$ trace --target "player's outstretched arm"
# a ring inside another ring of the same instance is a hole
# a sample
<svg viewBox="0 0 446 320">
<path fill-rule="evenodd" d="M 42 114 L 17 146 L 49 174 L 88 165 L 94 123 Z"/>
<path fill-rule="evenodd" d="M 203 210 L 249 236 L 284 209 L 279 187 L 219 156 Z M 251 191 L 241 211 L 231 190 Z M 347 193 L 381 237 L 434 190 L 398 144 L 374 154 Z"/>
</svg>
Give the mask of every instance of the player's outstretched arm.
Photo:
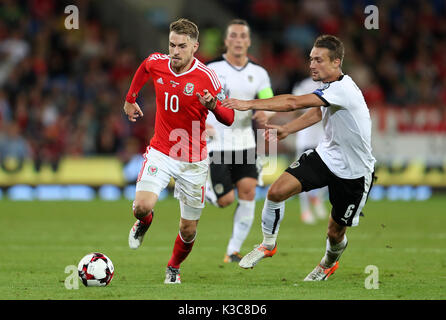
<svg viewBox="0 0 446 320">
<path fill-rule="evenodd" d="M 284 129 L 285 130 L 290 134 L 297 132 L 315 124 L 316 123 L 322 120 L 322 112 L 320 108 L 313 108 L 307 111 L 299 117 L 283 125 Z"/>
<path fill-rule="evenodd" d="M 309 110 L 303 114 L 299 117 L 283 125 L 271 125 L 267 124 L 266 127 L 267 129 L 265 133 L 265 137 L 267 141 L 272 141 L 276 138 L 279 140 L 285 139 L 288 135 L 304 129 L 322 120 L 322 113 L 320 108 L 314 108 Z M 274 137 L 271 130 L 277 130 L 275 137 Z"/>
<path fill-rule="evenodd" d="M 145 66 L 146 64 L 146 60 L 144 60 L 137 70 L 132 80 L 131 85 L 127 94 L 125 103 L 123 109 L 125 113 L 130 121 L 135 122 L 138 117 L 142 117 L 143 113 L 140 108 L 136 101 L 139 92 L 144 85 L 148 80 L 150 76 L 149 71 L 148 73 Z"/>
<path fill-rule="evenodd" d="M 283 95 L 279 95 L 268 99 L 242 100 L 234 99 L 232 98 L 224 100 L 222 103 L 223 106 L 229 108 L 243 111 L 248 110 L 262 110 L 283 112 L 292 111 L 299 109 L 311 107 L 319 107 L 323 103 L 321 99 L 315 94 L 309 94 L 298 96 L 287 94 Z"/>
</svg>

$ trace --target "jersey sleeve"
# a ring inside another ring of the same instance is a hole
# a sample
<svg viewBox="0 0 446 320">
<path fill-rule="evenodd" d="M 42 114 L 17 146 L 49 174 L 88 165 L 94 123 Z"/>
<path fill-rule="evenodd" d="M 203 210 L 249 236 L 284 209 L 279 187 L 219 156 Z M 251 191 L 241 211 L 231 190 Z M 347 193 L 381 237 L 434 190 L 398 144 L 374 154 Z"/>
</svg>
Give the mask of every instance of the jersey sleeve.
<svg viewBox="0 0 446 320">
<path fill-rule="evenodd" d="M 221 103 L 226 97 L 226 95 L 222 89 L 221 85 L 219 90 L 215 95 L 217 100 L 215 110 L 214 108 L 213 112 L 217 120 L 222 123 L 228 126 L 229 126 L 233 123 L 235 115 L 235 113 L 233 109 L 229 109 L 222 106 Z"/>
<path fill-rule="evenodd" d="M 219 79 L 215 71 L 208 67 L 204 67 L 200 66 L 199 68 L 203 71 L 206 76 L 203 77 L 203 89 L 207 89 L 212 96 L 216 97 L 216 107 L 212 111 L 218 121 L 228 126 L 233 123 L 235 114 L 234 110 L 223 107 L 221 103 L 225 98 L 226 100 L 226 95 L 222 87 Z"/>
<path fill-rule="evenodd" d="M 150 77 L 150 71 L 149 73 L 150 67 L 149 60 L 151 56 L 150 56 L 144 60 L 140 65 L 134 75 L 129 89 L 126 96 L 126 101 L 130 103 L 135 103 L 137 97 L 142 87 L 143 87 Z"/>
<path fill-rule="evenodd" d="M 213 96 L 217 98 L 217 106 L 221 105 L 221 101 L 223 101 L 226 97 L 226 93 L 225 93 L 218 77 L 214 70 L 209 68 L 210 67 L 205 67 L 207 68 L 203 70 L 207 76 L 203 77 L 203 89 L 207 89 L 210 93 Z"/>
<path fill-rule="evenodd" d="M 324 102 L 324 106 L 328 107 L 332 105 L 341 106 L 345 106 L 346 98 L 340 81 L 336 81 L 334 82 L 325 84 L 323 87 L 312 92 L 315 94 Z"/>
<path fill-rule="evenodd" d="M 261 75 L 261 79 L 258 87 L 257 94 L 257 95 L 259 99 L 263 99 L 270 98 L 274 96 L 269 76 L 266 70 L 262 68 L 260 73 Z"/>
</svg>

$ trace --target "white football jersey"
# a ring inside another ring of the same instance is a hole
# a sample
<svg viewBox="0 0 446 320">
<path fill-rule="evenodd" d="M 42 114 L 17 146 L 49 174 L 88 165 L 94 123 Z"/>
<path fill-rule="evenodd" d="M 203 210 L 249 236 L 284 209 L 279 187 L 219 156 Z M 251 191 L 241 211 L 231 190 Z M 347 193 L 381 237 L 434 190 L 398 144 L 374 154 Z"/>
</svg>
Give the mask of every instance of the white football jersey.
<svg viewBox="0 0 446 320">
<path fill-rule="evenodd" d="M 263 90 L 271 87 L 270 79 L 266 70 L 262 67 L 249 60 L 245 66 L 238 68 L 232 65 L 223 56 L 218 59 L 208 63 L 207 66 L 216 72 L 226 96 L 230 98 L 234 98 L 244 100 L 251 100 L 256 98 L 257 94 Z M 254 132 L 252 126 L 252 110 L 246 111 L 241 111 L 235 110 L 234 123 L 228 127 L 217 121 L 213 113 L 209 112 L 206 123 L 212 126 L 215 131 L 215 135 L 209 140 L 207 145 L 208 151 L 237 150 L 251 149 L 256 147 Z"/>
<path fill-rule="evenodd" d="M 368 108 L 362 93 L 350 76 L 346 75 L 342 75 L 337 81 L 322 84 L 320 88 L 314 91 L 327 106 L 322 108 L 322 122 L 324 129 L 324 136 L 317 146 L 316 150 L 324 162 L 331 171 L 340 178 L 349 179 L 355 179 L 369 174 L 374 171 L 374 167 L 375 159 L 372 154 L 371 139 L 371 128 L 372 124 Z"/>
<path fill-rule="evenodd" d="M 321 121 L 317 123 L 296 133 L 296 150 L 298 155 L 309 149 L 316 147 L 323 137 L 324 133 L 322 123 Z M 321 86 L 321 82 L 312 80 L 310 77 L 305 79 L 299 83 L 294 86 L 292 93 L 294 95 L 302 95 L 311 93 L 317 89 Z"/>
</svg>

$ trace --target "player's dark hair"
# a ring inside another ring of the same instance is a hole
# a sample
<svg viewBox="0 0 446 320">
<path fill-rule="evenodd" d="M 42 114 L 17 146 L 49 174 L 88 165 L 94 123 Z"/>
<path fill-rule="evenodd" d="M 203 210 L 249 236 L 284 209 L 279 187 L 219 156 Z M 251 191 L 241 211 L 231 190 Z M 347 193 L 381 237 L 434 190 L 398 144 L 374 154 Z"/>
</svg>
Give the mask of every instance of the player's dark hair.
<svg viewBox="0 0 446 320">
<path fill-rule="evenodd" d="M 185 35 L 189 36 L 192 39 L 197 41 L 199 36 L 199 31 L 197 25 L 189 20 L 184 18 L 178 19 L 180 20 L 175 21 L 170 24 L 170 32 L 174 32 L 178 34 Z"/>
<path fill-rule="evenodd" d="M 230 21 L 229 21 L 226 27 L 225 36 L 226 38 L 228 34 L 228 30 L 231 25 L 243 25 L 247 27 L 249 32 L 250 32 L 250 28 L 248 22 L 246 20 L 240 19 L 234 19 Z"/>
<path fill-rule="evenodd" d="M 342 66 L 344 55 L 344 46 L 342 42 L 338 37 L 331 35 L 321 35 L 316 39 L 314 43 L 314 47 L 319 48 L 327 48 L 329 51 L 329 57 L 332 62 L 335 59 L 340 59 L 340 66 Z"/>
</svg>

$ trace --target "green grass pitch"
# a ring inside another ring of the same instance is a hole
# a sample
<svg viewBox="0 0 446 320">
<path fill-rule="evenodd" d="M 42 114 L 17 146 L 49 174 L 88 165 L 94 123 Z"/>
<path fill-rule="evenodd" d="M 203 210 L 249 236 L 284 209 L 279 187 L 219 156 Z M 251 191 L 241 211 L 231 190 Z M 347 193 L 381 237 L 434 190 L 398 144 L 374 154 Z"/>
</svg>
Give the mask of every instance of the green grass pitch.
<svg viewBox="0 0 446 320">
<path fill-rule="evenodd" d="M 324 253 L 326 221 L 320 221 L 314 226 L 303 225 L 299 219 L 298 199 L 287 201 L 285 217 L 281 224 L 276 255 L 259 263 L 253 270 L 243 270 L 236 264 L 224 264 L 222 260 L 232 227 L 232 218 L 235 204 L 225 210 L 206 205 L 199 224 L 197 239 L 192 252 L 181 267 L 182 285 L 163 285 L 164 274 L 178 230 L 179 214 L 178 202 L 171 197 L 156 204 L 154 221 L 141 248 L 131 251 L 127 244 L 128 232 L 134 221 L 130 201 L 56 202 L 24 202 L 0 201 L 0 299 L 9 300 L 26 299 L 79 299 L 218 300 L 239 300 L 361 299 L 387 300 L 402 299 L 446 299 L 446 198 L 440 195 L 424 202 L 411 202 L 369 201 L 364 209 L 365 217 L 361 218 L 359 226 L 348 230 L 349 246 L 342 256 L 339 269 L 327 282 L 311 283 L 301 281 L 317 264 Z M 115 267 L 115 275 L 110 285 L 104 288 L 86 288 L 79 281 L 79 288 L 70 290 L 65 287 L 65 267 L 77 264 L 84 255 L 94 251 L 102 252 L 111 258 Z M 260 223 L 263 200 L 259 200 L 256 207 L 256 219 L 250 234 L 243 247 L 242 255 L 262 240 Z M 366 289 L 367 277 L 377 274 L 379 281 L 379 289 Z M 368 265 L 376 266 L 379 273 L 369 274 L 364 271 Z"/>
</svg>

